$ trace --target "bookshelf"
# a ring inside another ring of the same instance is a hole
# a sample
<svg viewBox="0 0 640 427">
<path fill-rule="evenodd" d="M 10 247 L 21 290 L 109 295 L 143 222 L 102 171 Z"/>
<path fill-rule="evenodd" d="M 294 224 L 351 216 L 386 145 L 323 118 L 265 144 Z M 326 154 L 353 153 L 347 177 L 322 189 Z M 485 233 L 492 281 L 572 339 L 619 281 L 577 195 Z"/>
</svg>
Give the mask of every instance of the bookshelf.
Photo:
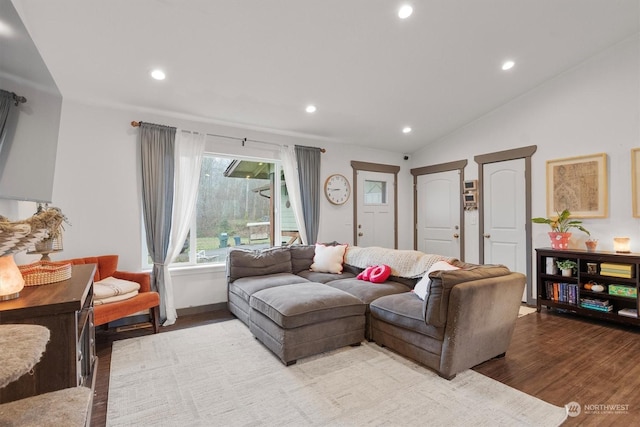
<svg viewBox="0 0 640 427">
<path fill-rule="evenodd" d="M 540 311 L 542 307 L 598 319 L 640 326 L 640 320 L 637 316 L 640 266 L 640 254 L 633 253 L 597 252 L 589 252 L 585 250 L 556 250 L 548 248 L 537 248 L 536 252 L 537 284 L 537 310 Z M 562 276 L 560 270 L 554 271 L 550 268 L 558 260 L 571 260 L 577 263 L 576 272 L 570 277 Z"/>
</svg>

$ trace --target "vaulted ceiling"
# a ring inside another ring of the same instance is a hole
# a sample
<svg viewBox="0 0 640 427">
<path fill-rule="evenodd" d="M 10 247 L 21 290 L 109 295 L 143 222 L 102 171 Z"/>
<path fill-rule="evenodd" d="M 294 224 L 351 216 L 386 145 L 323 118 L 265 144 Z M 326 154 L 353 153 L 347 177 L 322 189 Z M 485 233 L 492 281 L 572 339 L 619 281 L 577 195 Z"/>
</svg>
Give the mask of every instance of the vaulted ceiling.
<svg viewBox="0 0 640 427">
<path fill-rule="evenodd" d="M 450 133 L 575 66 L 594 55 L 640 32 L 640 0 L 431 0 L 427 1 L 351 0 L 55 0 L 13 0 L 64 98 L 100 105 L 123 106 L 141 111 L 165 112 L 177 117 L 299 135 L 408 153 Z M 413 15 L 401 20 L 396 13 L 404 2 L 413 5 Z M 158 67 L 167 74 L 163 81 L 150 79 L 150 72 Z M 508 58 L 516 63 L 512 70 L 501 71 L 501 64 Z M 304 112 L 308 103 L 318 107 L 315 113 Z M 412 127 L 411 133 L 401 133 L 405 126 Z"/>
</svg>

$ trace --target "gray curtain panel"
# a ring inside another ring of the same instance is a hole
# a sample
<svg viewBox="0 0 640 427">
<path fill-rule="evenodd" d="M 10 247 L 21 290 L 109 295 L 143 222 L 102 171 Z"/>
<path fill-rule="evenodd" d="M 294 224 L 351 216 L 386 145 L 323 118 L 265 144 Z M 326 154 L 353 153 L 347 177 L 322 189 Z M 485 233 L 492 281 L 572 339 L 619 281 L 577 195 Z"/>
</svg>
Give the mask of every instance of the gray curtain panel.
<svg viewBox="0 0 640 427">
<path fill-rule="evenodd" d="M 321 189 L 320 175 L 321 153 L 321 149 L 316 147 L 295 146 L 296 159 L 298 164 L 298 171 L 303 214 L 307 235 L 308 244 L 315 244 L 317 241 L 319 226 L 320 197 Z"/>
<path fill-rule="evenodd" d="M 174 186 L 174 171 L 175 161 L 174 157 L 176 128 L 146 123 L 140 123 L 140 129 L 142 176 L 142 188 L 143 210 L 148 250 L 154 264 L 151 281 L 152 289 L 158 291 L 160 295 L 160 323 L 163 323 L 166 318 L 164 279 L 163 265 L 167 255 L 171 230 L 172 213 Z"/>
</svg>

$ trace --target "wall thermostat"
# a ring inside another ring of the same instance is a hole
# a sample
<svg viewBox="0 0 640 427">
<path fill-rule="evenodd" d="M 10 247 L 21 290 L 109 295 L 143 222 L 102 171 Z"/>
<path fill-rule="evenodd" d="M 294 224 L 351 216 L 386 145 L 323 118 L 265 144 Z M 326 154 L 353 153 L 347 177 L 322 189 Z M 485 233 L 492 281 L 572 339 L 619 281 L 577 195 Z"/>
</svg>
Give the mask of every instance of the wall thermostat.
<svg viewBox="0 0 640 427">
<path fill-rule="evenodd" d="M 464 182 L 464 190 L 465 192 L 470 191 L 477 191 L 477 187 L 478 181 L 476 180 L 467 180 L 465 181 Z"/>
<path fill-rule="evenodd" d="M 464 208 L 467 210 L 476 209 L 477 207 L 477 194 L 475 193 L 466 193 L 463 195 L 464 199 Z"/>
<path fill-rule="evenodd" d="M 477 209 L 477 200 L 478 180 L 465 180 L 463 186 L 464 186 L 463 201 L 463 206 L 465 210 L 473 210 Z"/>
</svg>

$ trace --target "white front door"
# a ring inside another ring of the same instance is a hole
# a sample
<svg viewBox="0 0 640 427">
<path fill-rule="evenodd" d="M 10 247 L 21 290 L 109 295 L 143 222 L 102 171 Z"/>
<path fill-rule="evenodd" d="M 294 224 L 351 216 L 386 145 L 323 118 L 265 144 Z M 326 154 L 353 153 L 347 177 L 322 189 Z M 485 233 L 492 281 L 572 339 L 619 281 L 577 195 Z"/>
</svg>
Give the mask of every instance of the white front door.
<svg viewBox="0 0 640 427">
<path fill-rule="evenodd" d="M 503 264 L 512 271 L 519 272 L 526 274 L 526 218 L 525 210 L 526 198 L 525 173 L 525 159 L 517 159 L 513 160 L 485 164 L 483 174 L 484 251 L 484 264 Z M 526 301 L 526 288 L 522 301 Z"/>
<path fill-rule="evenodd" d="M 395 189 L 394 174 L 359 170 L 357 174 L 357 229 L 356 233 L 357 237 L 356 245 L 364 247 L 378 246 L 388 248 L 395 248 Z"/>
<path fill-rule="evenodd" d="M 443 172 L 421 175 L 417 176 L 417 216 L 416 220 L 417 234 L 417 249 L 422 252 L 460 258 L 460 196 L 461 192 L 460 183 L 460 170 L 452 170 Z"/>
</svg>

